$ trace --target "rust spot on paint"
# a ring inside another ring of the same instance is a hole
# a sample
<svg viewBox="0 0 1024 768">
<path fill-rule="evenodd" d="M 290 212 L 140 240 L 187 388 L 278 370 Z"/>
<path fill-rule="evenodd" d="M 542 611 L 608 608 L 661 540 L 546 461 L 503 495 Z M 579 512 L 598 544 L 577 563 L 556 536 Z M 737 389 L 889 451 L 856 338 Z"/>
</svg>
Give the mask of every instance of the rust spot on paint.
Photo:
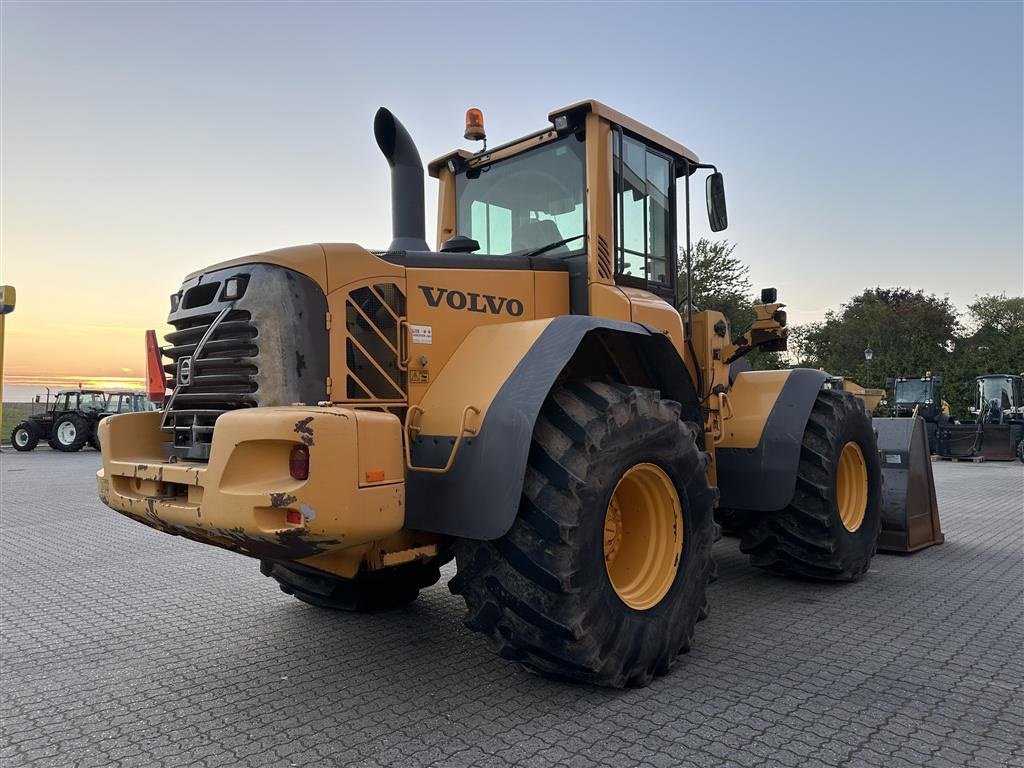
<svg viewBox="0 0 1024 768">
<path fill-rule="evenodd" d="M 150 497 L 145 499 L 147 510 L 145 514 L 145 518 L 153 523 L 155 527 L 163 528 L 162 522 L 155 510 L 155 499 Z"/>
<path fill-rule="evenodd" d="M 286 507 L 295 502 L 297 497 L 283 492 L 281 493 L 271 493 L 270 498 L 271 506 L 277 508 Z"/>
<path fill-rule="evenodd" d="M 314 434 L 313 429 L 309 426 L 314 417 L 310 416 L 295 422 L 294 430 L 300 437 L 303 442 L 308 446 L 314 445 Z"/>
</svg>

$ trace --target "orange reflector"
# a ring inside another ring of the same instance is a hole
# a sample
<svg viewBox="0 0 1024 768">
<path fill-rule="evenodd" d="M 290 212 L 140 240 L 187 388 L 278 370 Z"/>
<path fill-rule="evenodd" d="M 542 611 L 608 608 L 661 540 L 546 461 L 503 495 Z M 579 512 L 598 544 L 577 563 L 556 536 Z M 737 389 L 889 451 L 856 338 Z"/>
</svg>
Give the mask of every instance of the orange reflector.
<svg viewBox="0 0 1024 768">
<path fill-rule="evenodd" d="M 464 137 L 469 140 L 484 140 L 486 137 L 484 126 L 482 111 L 477 108 L 469 108 L 466 113 L 466 128 Z"/>
<path fill-rule="evenodd" d="M 381 469 L 376 470 L 370 470 L 365 472 L 366 482 L 379 482 L 385 480 L 385 472 Z"/>
<path fill-rule="evenodd" d="M 302 524 L 303 520 L 301 513 L 297 510 L 289 509 L 286 514 L 286 520 L 288 524 L 294 525 L 298 525 Z"/>
<path fill-rule="evenodd" d="M 155 330 L 147 330 L 145 334 L 147 375 L 147 397 L 155 403 L 162 403 L 165 398 L 167 385 L 162 366 L 161 353 L 158 343 Z"/>
</svg>

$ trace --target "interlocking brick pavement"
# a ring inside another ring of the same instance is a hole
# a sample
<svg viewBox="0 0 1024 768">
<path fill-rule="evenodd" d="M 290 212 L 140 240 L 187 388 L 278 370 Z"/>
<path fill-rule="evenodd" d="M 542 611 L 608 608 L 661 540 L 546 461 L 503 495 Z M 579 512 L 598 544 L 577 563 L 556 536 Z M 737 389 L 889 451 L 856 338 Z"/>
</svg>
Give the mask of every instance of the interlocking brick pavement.
<svg viewBox="0 0 1024 768">
<path fill-rule="evenodd" d="M 722 579 L 710 588 L 712 616 L 698 626 L 695 648 L 670 675 L 641 690 L 616 691 L 561 684 L 530 675 L 487 652 L 481 639 L 461 627 L 462 605 L 440 582 L 409 607 L 386 614 L 348 615 L 309 607 L 281 593 L 252 560 L 150 530 L 108 511 L 95 498 L 93 474 L 100 463 L 96 452 L 14 454 L 8 449 L 0 457 L 0 697 L 2 766 L 580 766 L 930 766 L 1024 766 L 1024 466 L 1013 464 L 934 464 L 946 544 L 911 556 L 878 556 L 865 578 L 853 585 L 825 585 L 774 578 L 749 567 L 732 538 L 715 545 Z"/>
</svg>

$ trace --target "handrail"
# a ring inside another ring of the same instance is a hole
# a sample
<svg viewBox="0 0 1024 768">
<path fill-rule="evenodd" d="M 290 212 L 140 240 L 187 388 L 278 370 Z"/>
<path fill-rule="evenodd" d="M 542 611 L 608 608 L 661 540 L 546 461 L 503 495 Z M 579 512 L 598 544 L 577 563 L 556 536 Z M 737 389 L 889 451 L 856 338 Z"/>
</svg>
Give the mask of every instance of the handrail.
<svg viewBox="0 0 1024 768">
<path fill-rule="evenodd" d="M 411 445 L 414 435 L 418 435 L 421 430 L 420 426 L 413 421 L 417 416 L 423 414 L 425 410 L 417 405 L 412 405 L 407 411 L 404 426 L 406 436 L 404 448 L 406 470 L 435 474 L 444 474 L 450 471 L 453 465 L 464 436 L 477 434 L 477 429 L 467 424 L 470 412 L 476 415 L 480 415 L 481 410 L 472 405 L 467 405 L 463 411 L 459 433 L 456 437 L 447 461 L 443 467 L 426 467 L 413 465 L 411 457 Z"/>
</svg>

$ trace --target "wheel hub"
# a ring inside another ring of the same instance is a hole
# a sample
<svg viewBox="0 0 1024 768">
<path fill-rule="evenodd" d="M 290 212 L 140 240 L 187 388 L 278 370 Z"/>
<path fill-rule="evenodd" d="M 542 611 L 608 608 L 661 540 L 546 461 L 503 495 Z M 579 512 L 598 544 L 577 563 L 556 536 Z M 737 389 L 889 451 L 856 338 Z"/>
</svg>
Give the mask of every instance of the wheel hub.
<svg viewBox="0 0 1024 768">
<path fill-rule="evenodd" d="M 857 443 L 850 441 L 845 444 L 840 455 L 836 476 L 836 500 L 841 522 L 848 532 L 856 532 L 861 526 L 865 518 L 868 496 L 868 473 L 862 450 Z"/>
<path fill-rule="evenodd" d="M 58 429 L 58 438 L 63 445 L 70 445 L 75 441 L 77 434 L 76 426 L 70 422 L 64 422 Z"/>
<path fill-rule="evenodd" d="M 647 610 L 657 605 L 668 592 L 675 580 L 681 556 L 683 540 L 683 524 L 681 503 L 671 478 L 656 464 L 643 463 L 632 466 L 620 479 L 607 506 L 604 529 L 604 557 L 609 579 L 619 598 L 634 610 Z"/>
<path fill-rule="evenodd" d="M 18 446 L 24 446 L 28 444 L 29 440 L 29 436 L 27 430 L 21 429 L 16 432 L 15 437 L 15 441 Z"/>
</svg>

